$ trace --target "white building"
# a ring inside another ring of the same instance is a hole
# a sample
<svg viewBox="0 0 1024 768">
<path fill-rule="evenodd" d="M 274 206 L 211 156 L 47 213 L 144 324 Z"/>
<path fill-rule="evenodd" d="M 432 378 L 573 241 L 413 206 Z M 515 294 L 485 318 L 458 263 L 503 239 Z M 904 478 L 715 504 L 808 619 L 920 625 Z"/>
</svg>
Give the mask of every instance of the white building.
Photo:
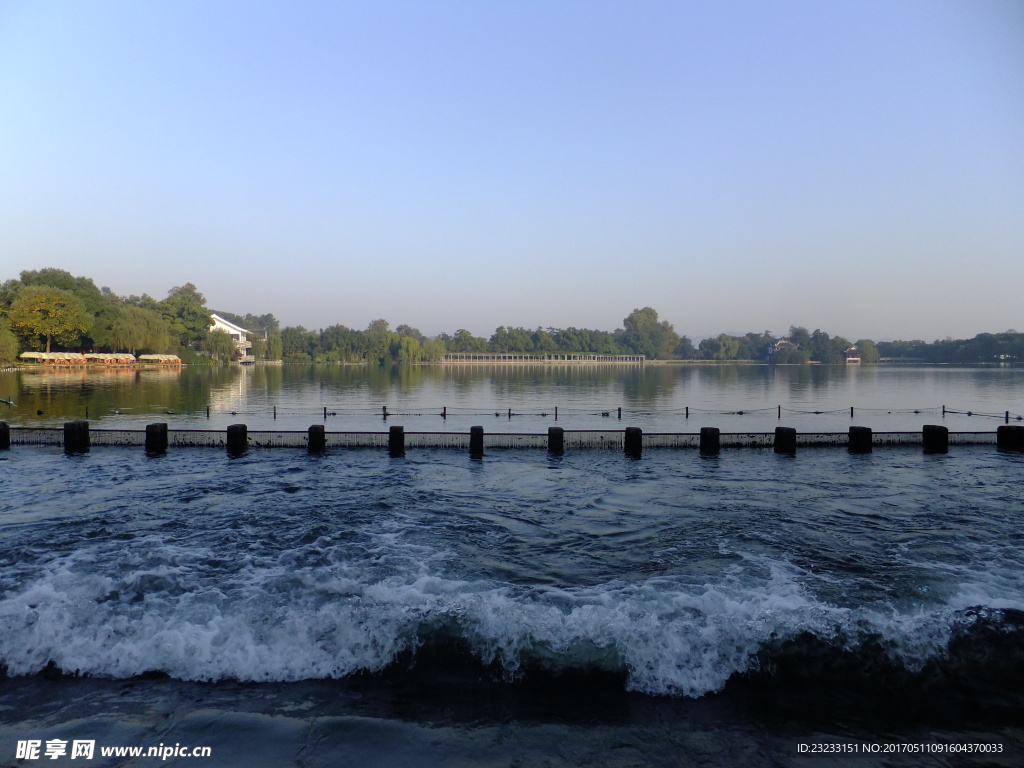
<svg viewBox="0 0 1024 768">
<path fill-rule="evenodd" d="M 240 356 L 240 361 L 244 363 L 253 361 L 251 350 L 252 344 L 247 337 L 251 332 L 215 314 L 211 315 L 212 324 L 209 329 L 211 331 L 216 330 L 220 330 L 229 334 L 235 342 L 237 351 Z"/>
</svg>

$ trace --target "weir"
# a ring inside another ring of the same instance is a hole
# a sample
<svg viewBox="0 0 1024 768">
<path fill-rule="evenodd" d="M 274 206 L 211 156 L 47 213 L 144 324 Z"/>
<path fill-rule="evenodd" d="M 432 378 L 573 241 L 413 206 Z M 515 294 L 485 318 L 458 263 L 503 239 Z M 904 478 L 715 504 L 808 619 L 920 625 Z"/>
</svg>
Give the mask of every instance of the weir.
<svg viewBox="0 0 1024 768">
<path fill-rule="evenodd" d="M 332 449 L 386 449 L 392 457 L 403 457 L 408 450 L 427 449 L 457 450 L 481 456 L 492 450 L 545 450 L 555 455 L 582 450 L 609 450 L 640 458 L 648 450 L 695 449 L 708 456 L 730 448 L 761 448 L 792 456 L 803 448 L 832 447 L 846 448 L 852 453 L 866 453 L 879 446 L 921 446 L 926 453 L 944 453 L 950 446 L 993 445 L 1000 450 L 1024 451 L 1024 426 L 1001 426 L 994 432 L 951 432 L 933 425 L 924 425 L 921 431 L 877 432 L 861 427 L 851 427 L 848 432 L 800 433 L 791 428 L 780 427 L 774 433 L 722 432 L 715 428 L 704 428 L 698 433 L 645 432 L 635 427 L 617 430 L 572 430 L 551 427 L 546 433 L 486 432 L 483 427 L 474 427 L 468 432 L 406 432 L 402 426 L 392 426 L 387 432 L 363 431 L 328 432 L 319 424 L 302 431 L 276 430 L 248 430 L 244 424 L 234 424 L 223 430 L 171 429 L 165 424 L 152 424 L 143 429 L 91 429 L 88 421 L 74 421 L 61 428 L 16 427 L 0 421 L 0 450 L 21 446 L 54 446 L 78 453 L 105 446 L 138 446 L 155 455 L 177 448 L 202 447 L 219 448 L 235 455 L 250 449 L 273 448 L 302 448 L 314 453 Z"/>
</svg>

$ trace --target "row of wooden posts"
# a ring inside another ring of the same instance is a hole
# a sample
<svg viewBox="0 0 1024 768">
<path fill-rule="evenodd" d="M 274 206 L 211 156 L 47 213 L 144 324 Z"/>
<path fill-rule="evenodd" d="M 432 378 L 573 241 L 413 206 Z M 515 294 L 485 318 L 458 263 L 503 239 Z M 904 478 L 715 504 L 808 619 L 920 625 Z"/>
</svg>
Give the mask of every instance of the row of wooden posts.
<svg viewBox="0 0 1024 768">
<path fill-rule="evenodd" d="M 69 453 L 87 452 L 91 446 L 89 421 L 65 422 L 63 436 L 64 450 Z M 949 429 L 939 425 L 925 425 L 922 429 L 922 446 L 926 453 L 948 453 Z M 996 444 L 999 449 L 1024 451 L 1024 426 L 1004 425 L 996 429 Z M 167 423 L 148 424 L 145 431 L 145 448 L 147 453 L 158 454 L 166 452 L 169 444 Z M 245 424 L 228 425 L 226 432 L 226 447 L 229 454 L 238 455 L 248 450 L 248 430 Z M 867 453 L 873 450 L 872 428 L 851 426 L 848 435 L 848 448 L 851 453 Z M 794 455 L 797 447 L 797 432 L 795 428 L 777 427 L 774 434 L 773 448 L 775 453 Z M 699 442 L 700 453 L 707 455 L 719 454 L 721 445 L 720 430 L 711 426 L 700 429 Z M 623 451 L 628 456 L 640 458 L 643 451 L 643 433 L 641 428 L 629 427 L 624 430 Z M 308 428 L 307 450 L 311 453 L 321 453 L 327 449 L 327 434 L 323 425 L 314 425 Z M 405 456 L 405 435 L 403 426 L 391 426 L 388 435 L 388 453 L 394 457 Z M 564 428 L 550 427 L 547 434 L 548 452 L 555 455 L 562 455 L 565 451 Z M 484 428 L 480 426 L 470 427 L 469 452 L 471 456 L 478 457 L 484 455 Z M 0 421 L 0 449 L 10 449 L 10 429 L 8 424 Z"/>
</svg>

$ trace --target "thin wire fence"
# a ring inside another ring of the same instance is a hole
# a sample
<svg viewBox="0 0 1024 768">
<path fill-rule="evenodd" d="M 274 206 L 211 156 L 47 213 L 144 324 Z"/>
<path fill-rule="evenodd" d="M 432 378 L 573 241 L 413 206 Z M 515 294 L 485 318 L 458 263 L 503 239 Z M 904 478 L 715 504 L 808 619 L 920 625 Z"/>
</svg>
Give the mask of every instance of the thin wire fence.
<svg viewBox="0 0 1024 768">
<path fill-rule="evenodd" d="M 403 417 L 416 418 L 438 417 L 445 421 L 469 418 L 506 418 L 510 420 L 517 417 L 565 418 L 596 417 L 619 419 L 626 417 L 678 417 L 684 420 L 696 416 L 718 415 L 737 416 L 764 416 L 774 414 L 780 419 L 785 415 L 811 416 L 816 415 L 846 415 L 855 418 L 857 414 L 874 415 L 965 415 L 969 417 L 1000 419 L 1007 423 L 1024 421 L 1024 415 L 1013 411 L 991 412 L 945 406 L 899 407 L 867 407 L 853 406 L 836 408 L 790 407 L 781 405 L 751 408 L 667 406 L 632 409 L 615 406 L 583 408 L 554 406 L 533 408 L 497 407 L 492 408 L 439 406 L 392 410 L 387 406 L 353 408 L 336 405 L 326 405 L 315 408 L 295 406 L 272 406 L 268 408 L 235 409 L 206 407 L 206 416 L 221 415 L 280 418 L 317 417 L 324 419 L 349 417 L 362 418 L 377 416 L 386 419 Z"/>
</svg>

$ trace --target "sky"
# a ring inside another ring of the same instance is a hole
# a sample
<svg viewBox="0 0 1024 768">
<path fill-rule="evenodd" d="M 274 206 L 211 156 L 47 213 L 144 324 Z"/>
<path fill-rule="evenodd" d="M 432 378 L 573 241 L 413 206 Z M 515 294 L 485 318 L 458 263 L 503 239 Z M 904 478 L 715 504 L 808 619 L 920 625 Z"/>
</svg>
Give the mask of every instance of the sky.
<svg viewBox="0 0 1024 768">
<path fill-rule="evenodd" d="M 283 325 L 365 327 L 377 317 L 433 334 L 464 328 L 486 337 L 498 326 L 617 328 L 632 309 L 648 305 L 690 338 L 803 326 L 855 339 L 940 338 L 1024 328 L 1024 4 L 1013 0 L 703 1 L 487 0 L 273 2 L 0 0 L 0 282 L 31 268 L 59 267 L 124 295 L 148 293 L 162 299 L 172 287 L 192 281 L 215 310 L 275 315 Z"/>
</svg>

